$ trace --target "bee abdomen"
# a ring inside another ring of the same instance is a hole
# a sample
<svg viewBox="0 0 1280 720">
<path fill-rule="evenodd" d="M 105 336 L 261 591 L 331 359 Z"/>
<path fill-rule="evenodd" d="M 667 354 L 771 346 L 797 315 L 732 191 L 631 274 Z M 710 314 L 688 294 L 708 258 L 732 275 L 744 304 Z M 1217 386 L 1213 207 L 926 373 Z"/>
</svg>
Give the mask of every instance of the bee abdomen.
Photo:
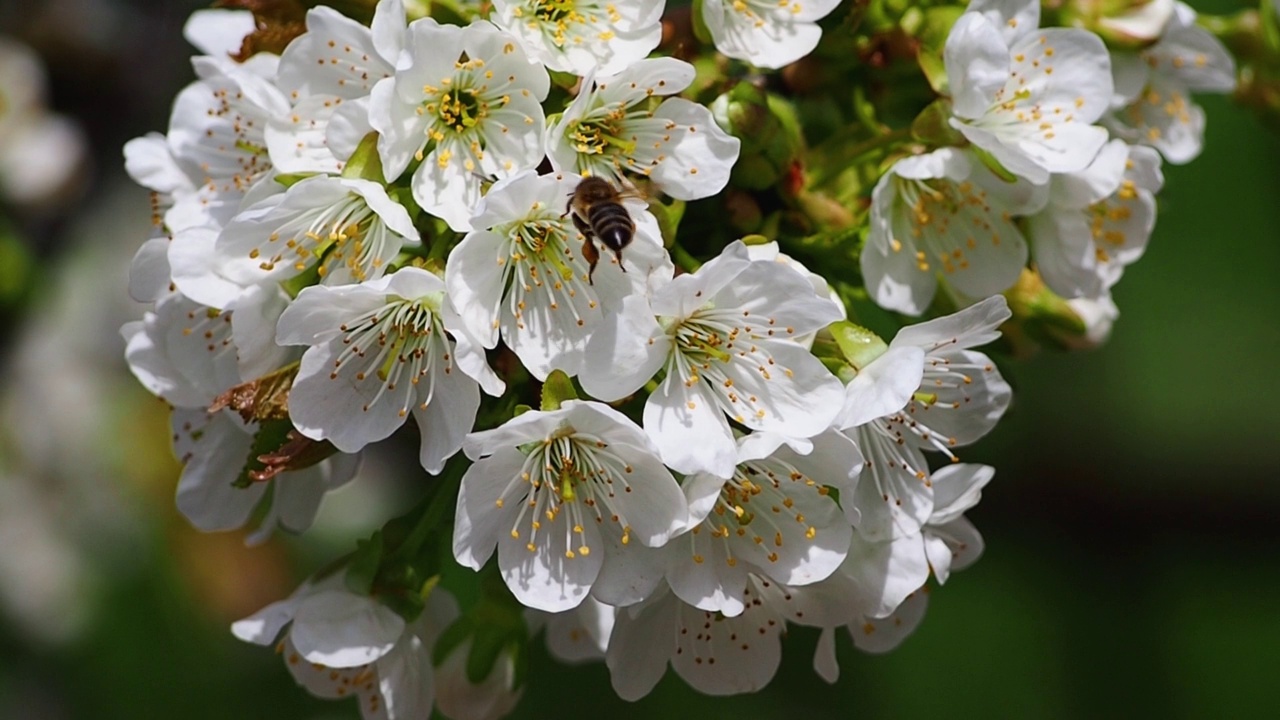
<svg viewBox="0 0 1280 720">
<path fill-rule="evenodd" d="M 593 232 L 607 247 L 616 252 L 620 250 L 630 242 L 634 234 L 634 224 L 628 212 L 624 206 L 618 203 L 598 203 L 590 208 L 588 212 L 588 219 Z"/>
</svg>

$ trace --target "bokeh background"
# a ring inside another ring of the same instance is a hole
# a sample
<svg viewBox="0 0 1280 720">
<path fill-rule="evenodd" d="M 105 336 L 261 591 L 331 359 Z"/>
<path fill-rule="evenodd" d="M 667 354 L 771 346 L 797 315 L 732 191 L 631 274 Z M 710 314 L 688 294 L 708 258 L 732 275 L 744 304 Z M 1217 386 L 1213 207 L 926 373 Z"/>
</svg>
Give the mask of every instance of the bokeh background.
<svg viewBox="0 0 1280 720">
<path fill-rule="evenodd" d="M 998 474 L 971 517 L 988 541 L 984 559 L 933 594 L 924 626 L 890 656 L 863 656 L 841 639 L 842 680 L 828 687 L 810 669 L 816 634 L 799 629 L 786 638 L 783 668 L 774 684 L 758 695 L 717 700 L 694 694 L 670 673 L 651 697 L 633 705 L 613 698 L 603 666 L 566 670 L 538 651 L 519 717 L 896 717 L 1275 717 L 1280 710 L 1275 674 L 1280 670 L 1280 404 L 1272 394 L 1280 350 L 1280 139 L 1226 98 L 1204 97 L 1208 126 L 1205 154 L 1187 167 L 1166 166 L 1160 218 L 1148 251 L 1114 292 L 1122 314 L 1110 343 L 1095 352 L 1049 353 L 1003 367 L 1016 388 L 1015 405 L 994 433 L 962 458 L 997 465 Z M 246 550 L 242 535 L 201 535 L 190 528 L 172 506 L 178 469 L 169 452 L 165 409 L 129 377 L 117 328 L 144 311 L 125 294 L 128 262 L 149 228 L 148 196 L 124 176 L 120 146 L 131 137 L 166 128 L 169 102 L 192 76 L 180 27 L 199 2 L 154 0 L 0 0 L 0 33 L 34 46 L 48 68 L 50 106 L 80 123 L 88 140 L 88 161 L 57 203 L 35 208 L 4 207 L 0 231 L 0 590 L 0 718 L 15 720 L 178 718 L 355 718 L 355 705 L 316 701 L 294 685 L 274 653 L 234 641 L 227 624 L 290 592 L 299 579 L 407 506 L 424 478 L 417 469 L 374 458 L 361 480 L 328 499 L 314 531 Z M 1242 5 L 1223 0 L 1192 3 L 1203 12 L 1223 12 Z"/>
</svg>

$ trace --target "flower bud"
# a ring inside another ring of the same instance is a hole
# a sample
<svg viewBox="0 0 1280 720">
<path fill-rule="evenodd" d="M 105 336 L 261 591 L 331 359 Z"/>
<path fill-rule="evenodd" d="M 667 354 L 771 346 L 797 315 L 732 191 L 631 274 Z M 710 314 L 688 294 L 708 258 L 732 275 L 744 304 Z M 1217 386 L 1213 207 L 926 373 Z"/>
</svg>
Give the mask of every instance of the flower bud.
<svg viewBox="0 0 1280 720">
<path fill-rule="evenodd" d="M 714 101 L 710 107 L 718 125 L 742 141 L 739 158 L 732 171 L 731 180 L 735 186 L 753 190 L 761 190 L 774 185 L 799 156 L 803 148 L 803 141 L 794 107 L 780 97 L 767 92 L 744 80 Z"/>
<path fill-rule="evenodd" d="M 1076 0 L 1063 8 L 1063 23 L 1085 28 L 1097 33 L 1110 47 L 1127 50 L 1141 50 L 1158 40 L 1174 13 L 1175 0 Z"/>
<path fill-rule="evenodd" d="M 1008 332 L 1005 336 L 1017 346 L 1034 341 L 1062 350 L 1086 350 L 1098 347 L 1108 339 L 1113 321 L 1118 317 L 1118 311 L 1109 297 L 1094 299 L 1065 299 L 1050 291 L 1036 271 L 1025 269 L 1016 285 L 1005 293 L 1016 322 L 1026 335 L 1021 339 Z M 1031 348 L 1017 347 L 1025 352 Z"/>
<path fill-rule="evenodd" d="M 471 638 L 452 649 L 436 669 L 436 706 L 442 714 L 455 720 L 496 720 L 508 714 L 516 705 L 524 689 L 517 681 L 517 646 L 509 645 L 501 648 L 491 662 L 489 672 L 478 681 L 471 680 L 471 659 L 476 656 Z"/>
</svg>

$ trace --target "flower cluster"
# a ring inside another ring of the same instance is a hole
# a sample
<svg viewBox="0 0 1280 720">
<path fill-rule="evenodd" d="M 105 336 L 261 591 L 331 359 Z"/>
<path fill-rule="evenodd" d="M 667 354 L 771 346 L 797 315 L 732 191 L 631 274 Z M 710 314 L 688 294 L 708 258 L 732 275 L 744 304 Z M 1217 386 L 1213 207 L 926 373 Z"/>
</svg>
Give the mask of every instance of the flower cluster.
<svg viewBox="0 0 1280 720">
<path fill-rule="evenodd" d="M 757 691 L 773 678 L 789 624 L 822 629 L 815 668 L 834 683 L 837 630 L 868 653 L 891 650 L 921 622 L 929 590 L 978 558 L 984 541 L 966 517 L 995 470 L 961 462 L 957 452 L 992 431 L 1013 397 L 987 349 L 1008 326 L 1031 330 L 1050 311 L 1056 331 L 1095 345 L 1115 314 L 1109 290 L 1142 252 L 1154 225 L 1161 158 L 1183 163 L 1198 151 L 1204 118 L 1185 93 L 1231 87 L 1231 59 L 1179 4 L 1143 48 L 1111 51 L 1088 29 L 1041 28 L 1038 3 L 976 0 L 954 21 L 934 63 L 941 97 L 919 115 L 945 118 L 933 134 L 884 132 L 867 108 L 810 150 L 805 132 L 821 136 L 759 72 L 854 45 L 853 33 L 903 32 L 901 26 L 821 31 L 836 2 L 702 1 L 693 36 L 664 43 L 662 0 L 497 0 L 491 7 L 441 6 L 439 17 L 411 16 L 402 0 L 381 0 L 365 23 L 319 5 L 280 53 L 243 54 L 263 22 L 242 11 L 203 11 L 188 24 L 197 79 L 177 96 L 168 130 L 127 144 L 127 170 L 155 194 L 155 231 L 133 261 L 130 293 L 153 308 L 123 330 L 133 374 L 172 408 L 179 510 L 204 531 L 258 525 L 249 540 L 309 527 L 326 492 L 354 479 L 366 448 L 414 425 L 424 500 L 293 594 L 232 627 L 242 640 L 279 647 L 294 679 L 321 698 L 357 697 L 364 718 L 496 718 L 514 707 L 524 682 L 526 647 L 537 631 L 564 661 L 605 660 L 621 698 L 644 697 L 670 667 L 691 686 L 710 695 Z M 440 558 L 450 550 L 456 563 L 476 571 L 480 601 L 460 609 Z M 889 341 L 857 322 L 867 299 L 902 315 Z"/>
</svg>

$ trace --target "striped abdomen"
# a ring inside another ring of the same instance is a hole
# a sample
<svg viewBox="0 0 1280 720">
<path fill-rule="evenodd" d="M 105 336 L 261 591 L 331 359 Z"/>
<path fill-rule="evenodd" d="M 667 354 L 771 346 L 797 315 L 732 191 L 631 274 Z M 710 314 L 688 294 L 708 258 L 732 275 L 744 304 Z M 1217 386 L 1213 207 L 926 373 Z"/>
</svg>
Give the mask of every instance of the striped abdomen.
<svg viewBox="0 0 1280 720">
<path fill-rule="evenodd" d="M 587 219 L 593 234 L 606 246 L 616 254 L 632 241 L 635 229 L 634 223 L 625 207 L 618 202 L 597 202 L 588 208 Z"/>
</svg>

